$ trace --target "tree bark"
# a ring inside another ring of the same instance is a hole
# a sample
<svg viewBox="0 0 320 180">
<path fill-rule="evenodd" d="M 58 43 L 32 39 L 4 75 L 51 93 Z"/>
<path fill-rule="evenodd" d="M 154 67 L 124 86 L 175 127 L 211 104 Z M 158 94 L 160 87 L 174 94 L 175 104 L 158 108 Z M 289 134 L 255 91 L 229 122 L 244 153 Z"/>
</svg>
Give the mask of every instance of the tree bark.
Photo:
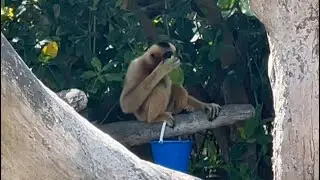
<svg viewBox="0 0 320 180">
<path fill-rule="evenodd" d="M 233 124 L 239 121 L 243 121 L 250 118 L 254 116 L 254 109 L 252 105 L 246 104 L 235 104 L 223 106 L 217 118 L 213 122 L 209 122 L 206 116 L 203 112 L 197 112 L 190 114 L 183 114 L 175 116 L 175 129 L 170 128 L 166 129 L 164 137 L 166 138 L 169 137 L 192 134 L 198 132 L 208 129 L 212 129 L 224 126 Z M 124 145 L 129 146 L 135 146 L 147 143 L 151 140 L 159 137 L 161 127 L 163 123 L 157 123 L 149 124 L 141 122 L 136 120 L 130 121 L 123 121 L 112 123 L 104 124 L 100 124 L 97 122 L 90 122 L 101 130 L 111 136 Z M 56 93 L 59 97 L 81 114 L 79 111 L 83 110 L 86 105 L 88 100 L 84 92 L 78 89 L 69 89 Z"/>
<path fill-rule="evenodd" d="M 268 72 L 271 82 L 274 100 L 275 118 L 273 134 L 274 138 L 273 143 L 273 163 L 274 179 L 319 179 L 319 68 L 319 41 L 318 37 L 319 25 L 319 5 L 317 0 L 308 0 L 304 1 L 294 0 L 288 1 L 262 0 L 260 1 L 251 1 L 252 8 L 259 18 L 265 25 L 268 31 L 269 41 L 271 53 L 269 59 Z"/>
<path fill-rule="evenodd" d="M 165 130 L 164 137 L 170 137 L 184 135 L 188 134 L 192 134 L 203 130 L 215 128 L 236 123 L 236 122 L 243 121 L 250 118 L 254 116 L 254 109 L 252 105 L 243 104 L 239 105 L 229 105 L 223 106 L 219 115 L 213 122 L 209 122 L 205 114 L 201 112 L 197 112 L 190 114 L 183 114 L 175 116 L 176 125 L 174 129 L 167 127 Z M 142 122 L 136 121 L 125 121 L 123 122 L 118 122 L 102 125 L 95 124 L 97 127 L 104 132 L 105 132 L 123 144 L 129 146 L 133 146 L 138 145 L 149 142 L 151 140 L 159 138 L 161 129 L 162 123 L 147 124 Z"/>
<path fill-rule="evenodd" d="M 162 167 L 140 159 L 127 150 L 125 147 L 113 139 L 108 135 L 99 130 L 82 117 L 71 107 L 54 93 L 42 84 L 31 72 L 6 39 L 1 32 L 1 143 L 1 178 L 10 180 L 13 179 L 59 179 L 63 180 L 76 179 L 93 180 L 130 179 L 134 180 L 167 179 L 197 179 L 197 178 L 175 171 Z"/>
</svg>

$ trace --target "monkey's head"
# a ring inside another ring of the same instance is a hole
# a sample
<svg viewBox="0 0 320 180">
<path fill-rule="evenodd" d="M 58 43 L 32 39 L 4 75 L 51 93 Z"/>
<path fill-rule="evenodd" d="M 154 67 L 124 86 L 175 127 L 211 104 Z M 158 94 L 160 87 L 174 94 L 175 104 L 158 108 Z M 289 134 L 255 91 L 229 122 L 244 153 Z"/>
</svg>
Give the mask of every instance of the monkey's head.
<svg viewBox="0 0 320 180">
<path fill-rule="evenodd" d="M 146 55 L 148 57 L 147 60 L 151 62 L 148 62 L 148 63 L 157 65 L 158 64 L 162 62 L 166 59 L 170 58 L 171 56 L 176 55 L 176 47 L 172 44 L 168 42 L 161 41 L 153 45 L 147 50 Z"/>
</svg>

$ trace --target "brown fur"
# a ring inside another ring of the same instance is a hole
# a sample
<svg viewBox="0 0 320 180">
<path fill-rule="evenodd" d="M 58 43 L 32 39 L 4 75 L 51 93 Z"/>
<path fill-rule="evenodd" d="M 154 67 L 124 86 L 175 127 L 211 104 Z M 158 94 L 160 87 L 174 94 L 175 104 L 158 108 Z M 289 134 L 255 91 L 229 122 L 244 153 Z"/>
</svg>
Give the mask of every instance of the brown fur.
<svg viewBox="0 0 320 180">
<path fill-rule="evenodd" d="M 151 46 L 144 54 L 131 62 L 128 68 L 123 89 L 120 98 L 120 105 L 124 113 L 133 113 L 138 120 L 151 123 L 154 122 L 166 121 L 170 127 L 174 127 L 174 120 L 171 114 L 176 114 L 184 110 L 191 112 L 199 110 L 203 110 L 207 113 L 209 120 L 213 120 L 218 113 L 220 108 L 220 106 L 214 103 L 210 104 L 202 102 L 189 95 L 187 91 L 181 86 L 172 83 L 168 75 L 172 70 L 180 65 L 177 58 L 175 61 L 165 62 L 163 57 L 164 53 L 170 51 L 175 53 L 176 49 L 171 43 L 169 48 L 167 48 L 156 45 Z"/>
</svg>

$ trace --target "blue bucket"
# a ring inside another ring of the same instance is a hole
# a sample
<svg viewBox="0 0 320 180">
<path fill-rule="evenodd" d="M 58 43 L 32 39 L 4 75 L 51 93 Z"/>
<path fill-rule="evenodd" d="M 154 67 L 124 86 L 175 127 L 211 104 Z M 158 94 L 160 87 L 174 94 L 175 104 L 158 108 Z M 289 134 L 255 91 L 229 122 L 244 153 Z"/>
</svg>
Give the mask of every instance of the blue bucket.
<svg viewBox="0 0 320 180">
<path fill-rule="evenodd" d="M 151 141 L 151 145 L 153 158 L 155 163 L 171 169 L 179 171 L 185 173 L 187 173 L 188 170 L 189 160 L 192 148 L 192 141 L 184 140 L 181 141 L 177 140 L 164 140 L 161 144 L 158 139 L 153 141 Z"/>
</svg>

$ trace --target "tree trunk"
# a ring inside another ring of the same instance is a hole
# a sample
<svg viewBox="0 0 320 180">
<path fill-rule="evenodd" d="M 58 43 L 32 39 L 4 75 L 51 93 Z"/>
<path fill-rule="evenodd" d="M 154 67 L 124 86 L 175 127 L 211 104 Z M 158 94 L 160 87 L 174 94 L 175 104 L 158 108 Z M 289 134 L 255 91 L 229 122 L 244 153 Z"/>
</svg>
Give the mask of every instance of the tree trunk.
<svg viewBox="0 0 320 180">
<path fill-rule="evenodd" d="M 19 179 L 36 180 L 47 180 L 56 179 L 67 180 L 71 179 L 96 180 L 133 179 L 131 180 L 169 179 L 197 179 L 197 178 L 153 164 L 149 162 L 141 160 L 130 152 L 123 146 L 108 135 L 99 130 L 78 114 L 73 108 L 68 105 L 55 94 L 41 83 L 31 72 L 21 59 L 1 32 L 1 178 L 5 180 Z"/>
<path fill-rule="evenodd" d="M 255 1 L 251 0 L 251 5 L 253 10 L 265 25 L 268 31 L 270 48 L 271 53 L 269 59 L 269 73 L 274 99 L 275 118 L 273 136 L 273 163 L 274 179 L 319 179 L 319 68 L 319 44 L 318 35 L 319 27 L 318 23 L 319 15 L 318 0 L 309 0 L 301 1 L 297 0 L 285 1 L 267 0 Z"/>
</svg>

